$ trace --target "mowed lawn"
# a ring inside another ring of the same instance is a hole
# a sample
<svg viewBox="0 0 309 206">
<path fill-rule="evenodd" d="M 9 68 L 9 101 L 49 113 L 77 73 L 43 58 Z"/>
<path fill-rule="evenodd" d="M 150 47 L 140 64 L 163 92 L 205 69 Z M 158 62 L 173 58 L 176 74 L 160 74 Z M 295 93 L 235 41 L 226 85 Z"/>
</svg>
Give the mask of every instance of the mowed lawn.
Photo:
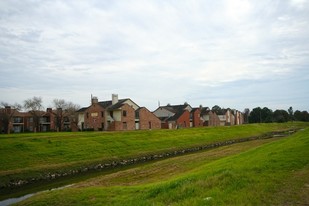
<svg viewBox="0 0 309 206">
<path fill-rule="evenodd" d="M 76 184 L 72 187 L 54 191 L 40 193 L 18 204 L 19 205 L 305 205 L 309 204 L 309 128 L 287 137 L 262 140 L 258 140 L 231 145 L 197 153 L 172 158 L 98 177 Z"/>
<path fill-rule="evenodd" d="M 44 172 L 61 170 L 102 162 L 132 158 L 147 154 L 151 154 L 183 148 L 187 148 L 197 145 L 202 145 L 220 141 L 259 135 L 264 134 L 271 131 L 284 130 L 294 127 L 305 127 L 307 124 L 299 123 L 288 123 L 284 124 L 258 124 L 235 126 L 231 127 L 195 128 L 176 130 L 133 131 L 131 132 L 95 132 L 63 133 L 37 133 L 0 135 L 0 184 L 4 184 L 14 178 L 25 178 L 35 176 Z"/>
</svg>

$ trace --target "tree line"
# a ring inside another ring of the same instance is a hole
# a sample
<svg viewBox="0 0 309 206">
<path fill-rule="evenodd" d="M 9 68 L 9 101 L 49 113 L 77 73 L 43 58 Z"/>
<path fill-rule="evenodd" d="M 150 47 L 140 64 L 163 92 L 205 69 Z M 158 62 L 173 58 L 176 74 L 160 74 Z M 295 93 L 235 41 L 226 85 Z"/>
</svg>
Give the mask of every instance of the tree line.
<svg viewBox="0 0 309 206">
<path fill-rule="evenodd" d="M 278 109 L 274 111 L 266 107 L 260 108 L 262 107 L 257 107 L 251 110 L 245 108 L 244 113 L 244 119 L 246 123 L 267 123 L 276 122 L 281 123 L 291 121 L 300 121 L 309 122 L 309 114 L 307 111 L 303 111 L 297 110 L 294 112 L 292 107 L 290 107 L 286 110 Z"/>
<path fill-rule="evenodd" d="M 2 132 L 6 133 L 10 133 L 10 129 L 9 125 L 12 118 L 19 112 L 23 109 L 27 111 L 31 115 L 33 122 L 34 132 L 39 131 L 40 121 L 41 116 L 42 118 L 42 112 L 44 109 L 43 104 L 43 100 L 41 97 L 37 97 L 33 96 L 35 97 L 24 100 L 23 105 L 17 103 L 13 104 L 10 104 L 6 102 L 0 102 L 0 120 L 3 126 L 3 130 Z M 72 102 L 61 99 L 54 99 L 52 102 L 52 107 L 56 109 L 54 112 L 57 131 L 62 131 L 63 122 L 64 122 L 66 117 L 72 123 L 77 125 L 78 121 L 78 117 L 77 116 L 76 111 L 80 109 L 79 105 Z M 8 107 L 10 110 L 9 112 L 7 111 Z"/>
</svg>

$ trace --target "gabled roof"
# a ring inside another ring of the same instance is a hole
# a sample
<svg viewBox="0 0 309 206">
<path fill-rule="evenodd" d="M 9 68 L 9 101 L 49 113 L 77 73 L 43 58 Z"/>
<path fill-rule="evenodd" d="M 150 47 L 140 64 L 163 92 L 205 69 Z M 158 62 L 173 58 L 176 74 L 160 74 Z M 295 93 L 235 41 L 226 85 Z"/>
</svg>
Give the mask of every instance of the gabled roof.
<svg viewBox="0 0 309 206">
<path fill-rule="evenodd" d="M 117 103 L 108 107 L 109 110 L 114 110 L 118 109 L 122 106 L 123 106 L 125 101 L 123 101 L 119 100 Z"/>
<path fill-rule="evenodd" d="M 100 106 L 101 106 L 105 109 L 111 110 L 115 110 L 118 109 L 125 104 L 126 101 L 131 101 L 133 103 L 139 108 L 139 106 L 134 102 L 130 99 L 128 98 L 124 99 L 119 99 L 117 103 L 113 105 L 112 106 L 112 102 L 111 100 L 107 101 L 104 101 L 98 102 Z"/>
<path fill-rule="evenodd" d="M 79 112 L 83 112 L 88 109 L 88 107 L 84 107 L 82 108 L 75 112 L 81 113 Z"/>
<path fill-rule="evenodd" d="M 164 109 L 174 114 L 172 116 L 164 117 L 163 116 L 159 118 L 162 120 L 173 121 L 175 121 L 186 111 L 188 110 L 186 109 L 188 106 L 191 107 L 190 105 L 186 104 L 182 104 L 184 105 L 174 105 L 160 106 L 156 111 L 160 109 Z"/>
<path fill-rule="evenodd" d="M 184 114 L 183 113 L 187 111 L 188 110 L 184 110 L 180 111 L 181 110 L 177 111 L 177 113 L 166 120 L 169 121 L 175 121 L 180 117 Z"/>
<path fill-rule="evenodd" d="M 134 103 L 138 108 L 139 106 L 137 104 L 130 99 L 128 98 L 124 99 L 119 99 L 117 103 L 113 105 L 112 104 L 112 100 L 106 101 L 102 101 L 98 102 L 98 106 L 99 105 L 102 107 L 107 110 L 114 110 L 118 109 L 122 106 L 123 106 L 126 101 L 130 101 Z M 78 110 L 77 112 L 85 112 L 90 106 L 91 108 L 91 104 L 89 107 L 84 107 Z"/>
<path fill-rule="evenodd" d="M 205 115 L 206 114 L 207 115 L 211 110 L 210 111 L 209 107 L 202 107 L 201 110 L 201 115 Z"/>
<path fill-rule="evenodd" d="M 201 112 L 201 108 L 199 107 L 195 107 L 197 108 L 192 108 L 191 114 L 192 112 L 193 114 L 196 110 L 200 110 Z"/>
<path fill-rule="evenodd" d="M 179 113 L 177 112 L 181 111 L 185 110 L 187 106 L 188 106 L 192 107 L 189 105 L 183 104 L 185 105 L 172 105 L 162 106 L 158 108 L 163 108 L 169 111 L 175 113 Z"/>
</svg>

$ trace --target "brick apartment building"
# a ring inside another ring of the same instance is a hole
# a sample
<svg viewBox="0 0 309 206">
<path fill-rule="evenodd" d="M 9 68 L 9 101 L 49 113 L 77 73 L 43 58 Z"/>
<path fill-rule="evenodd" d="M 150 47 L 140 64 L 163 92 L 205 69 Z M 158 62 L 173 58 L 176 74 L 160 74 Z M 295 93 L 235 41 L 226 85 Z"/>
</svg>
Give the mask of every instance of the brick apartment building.
<svg viewBox="0 0 309 206">
<path fill-rule="evenodd" d="M 76 126 L 75 128 L 65 111 L 63 113 L 62 109 L 52 110 L 51 108 L 47 108 L 46 111 L 35 111 L 35 115 L 30 112 L 21 112 L 8 106 L 4 108 L 0 109 L 0 125 L 1 133 L 10 133 L 15 132 L 13 133 L 28 132 L 37 132 L 60 131 L 66 131 L 70 130 L 76 131 Z"/>
<path fill-rule="evenodd" d="M 162 128 L 168 129 L 183 128 L 194 127 L 198 127 L 203 125 L 201 120 L 200 113 L 200 109 L 198 108 L 192 108 L 189 104 L 185 103 L 184 105 L 174 105 L 160 106 L 153 112 L 161 121 Z"/>
<path fill-rule="evenodd" d="M 128 98 L 126 99 L 119 99 L 117 94 L 112 94 L 112 100 L 99 102 L 97 97 L 91 97 L 91 106 L 82 108 L 78 112 L 78 126 L 80 130 L 109 131 L 123 131 L 128 130 L 151 129 L 160 129 L 161 127 L 160 120 L 154 115 L 145 107 L 139 107 L 135 102 Z"/>
<path fill-rule="evenodd" d="M 201 115 L 204 123 L 202 124 L 205 126 L 229 126 L 244 124 L 243 113 L 237 110 L 226 109 L 222 109 L 220 112 L 216 112 L 211 110 L 207 107 L 205 107 L 201 109 Z"/>
<path fill-rule="evenodd" d="M 150 112 L 147 108 L 138 106 L 135 102 L 128 98 L 124 99 L 118 99 L 118 95 L 113 94 L 111 100 L 98 102 L 98 98 L 92 97 L 90 106 L 82 108 L 74 114 L 64 111 L 60 108 L 56 109 L 47 108 L 46 111 L 37 111 L 21 112 L 8 106 L 0 109 L 0 133 L 15 132 L 35 132 L 58 131 L 76 131 L 80 130 L 109 131 L 141 130 L 152 129 L 170 129 L 209 126 L 229 126 L 243 124 L 244 120 L 244 116 L 240 111 L 228 109 L 224 109 L 216 111 L 212 111 L 207 107 L 202 107 L 192 108 L 189 104 L 160 106 L 153 112 Z"/>
</svg>

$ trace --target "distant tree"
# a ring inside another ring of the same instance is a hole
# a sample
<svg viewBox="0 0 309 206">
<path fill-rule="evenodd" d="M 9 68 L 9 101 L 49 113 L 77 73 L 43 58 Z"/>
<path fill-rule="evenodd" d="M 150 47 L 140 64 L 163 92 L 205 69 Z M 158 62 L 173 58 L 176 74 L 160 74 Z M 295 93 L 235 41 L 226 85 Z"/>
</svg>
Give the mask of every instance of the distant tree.
<svg viewBox="0 0 309 206">
<path fill-rule="evenodd" d="M 56 108 L 65 108 L 67 104 L 65 100 L 63 99 L 54 99 L 53 102 L 53 106 Z"/>
<path fill-rule="evenodd" d="M 273 122 L 273 114 L 272 110 L 266 107 L 265 106 L 262 110 L 262 122 L 267 123 L 269 123 Z"/>
<path fill-rule="evenodd" d="M 212 111 L 216 113 L 218 115 L 224 114 L 223 113 L 222 108 L 220 106 L 216 105 L 212 107 Z"/>
<path fill-rule="evenodd" d="M 10 132 L 10 123 L 13 117 L 16 113 L 17 112 L 21 110 L 22 106 L 20 104 L 16 103 L 12 105 L 9 104 L 5 102 L 1 102 L 0 105 L 0 120 L 3 126 L 3 132 L 7 134 L 11 133 Z"/>
<path fill-rule="evenodd" d="M 62 127 L 66 117 L 71 124 L 72 124 L 77 127 L 78 121 L 78 117 L 76 111 L 80 109 L 80 106 L 71 102 L 68 102 L 63 99 L 54 99 L 53 102 L 54 107 L 58 110 L 55 113 L 56 119 L 57 131 L 62 131 L 63 129 Z"/>
<path fill-rule="evenodd" d="M 289 121 L 290 117 L 289 113 L 287 111 L 283 110 L 275 110 L 273 114 L 273 118 L 275 122 L 281 123 Z"/>
<path fill-rule="evenodd" d="M 301 114 L 301 118 L 302 116 L 301 121 L 309 122 L 309 113 L 306 111 L 302 111 Z"/>
<path fill-rule="evenodd" d="M 250 112 L 249 119 L 249 123 L 268 123 L 273 121 L 273 111 L 266 107 L 265 106 L 262 110 L 260 107 L 256 107 Z"/>
<path fill-rule="evenodd" d="M 262 109 L 259 107 L 255 107 L 257 108 L 252 109 L 252 111 L 251 111 L 248 119 L 249 121 L 249 123 L 261 123 L 262 121 Z"/>
<path fill-rule="evenodd" d="M 57 131 L 62 131 L 62 128 L 64 120 L 63 113 L 63 109 L 66 108 L 67 103 L 66 102 L 64 99 L 54 99 L 53 101 L 53 105 L 55 109 L 56 107 L 56 112 L 54 112 L 55 116 L 55 122 L 57 129 Z"/>
<path fill-rule="evenodd" d="M 244 123 L 249 123 L 249 119 L 250 109 L 249 108 L 245 108 L 243 114 L 244 112 Z"/>
<path fill-rule="evenodd" d="M 66 115 L 69 120 L 71 124 L 71 126 L 75 126 L 73 127 L 77 128 L 78 122 L 78 115 L 77 111 L 80 109 L 80 105 L 72 103 L 73 102 L 68 102 L 66 107 L 65 109 Z"/>
<path fill-rule="evenodd" d="M 40 131 L 39 130 L 40 119 L 42 112 L 43 108 L 44 109 L 42 105 L 42 99 L 41 97 L 37 97 L 33 96 L 35 97 L 28 99 L 24 101 L 24 108 L 29 111 L 30 114 L 32 115 L 34 127 L 34 132 Z"/>
<path fill-rule="evenodd" d="M 294 113 L 294 119 L 297 121 L 304 121 L 308 122 L 309 120 L 309 113 L 306 111 L 302 111 L 296 110 Z"/>
<path fill-rule="evenodd" d="M 294 120 L 294 115 L 293 108 L 291 107 L 289 107 L 288 112 L 289 116 L 289 120 L 292 121 Z"/>
<path fill-rule="evenodd" d="M 300 119 L 302 119 L 301 115 L 302 117 L 301 111 L 297 110 L 294 112 L 293 118 L 294 116 L 294 120 L 299 121 L 303 121 Z"/>
</svg>

